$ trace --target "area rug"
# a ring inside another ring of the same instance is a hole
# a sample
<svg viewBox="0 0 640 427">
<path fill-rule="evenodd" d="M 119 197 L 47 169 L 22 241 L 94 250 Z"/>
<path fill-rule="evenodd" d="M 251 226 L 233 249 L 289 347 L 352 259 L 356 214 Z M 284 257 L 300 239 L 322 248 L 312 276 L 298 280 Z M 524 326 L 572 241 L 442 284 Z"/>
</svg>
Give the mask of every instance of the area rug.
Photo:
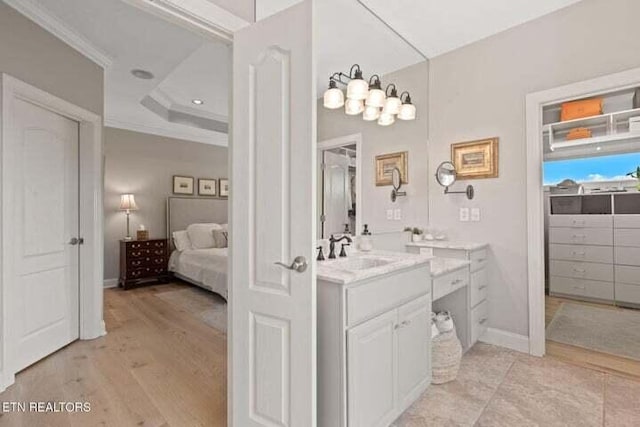
<svg viewBox="0 0 640 427">
<path fill-rule="evenodd" d="M 563 303 L 546 329 L 546 338 L 549 340 L 624 357 L 640 361 L 640 311 L 628 309 L 608 309 L 579 304 Z"/>
<path fill-rule="evenodd" d="M 221 296 L 203 289 L 193 286 L 189 286 L 184 288 L 160 293 L 157 296 L 163 300 L 175 306 L 179 309 L 190 313 L 194 315 L 210 326 L 224 333 L 227 331 L 227 303 Z"/>
</svg>

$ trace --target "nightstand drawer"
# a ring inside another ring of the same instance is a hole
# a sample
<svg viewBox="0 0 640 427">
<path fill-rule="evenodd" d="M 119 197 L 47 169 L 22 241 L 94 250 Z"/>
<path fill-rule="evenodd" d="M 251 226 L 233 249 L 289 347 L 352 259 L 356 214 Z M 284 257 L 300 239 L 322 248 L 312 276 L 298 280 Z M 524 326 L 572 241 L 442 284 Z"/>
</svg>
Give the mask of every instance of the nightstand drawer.
<svg viewBox="0 0 640 427">
<path fill-rule="evenodd" d="M 136 279 L 149 277 L 153 277 L 161 275 L 168 273 L 165 267 L 147 267 L 145 268 L 141 268 L 128 270 L 126 279 Z"/>
<path fill-rule="evenodd" d="M 127 242 L 126 245 L 128 250 L 152 249 L 164 248 L 167 246 L 165 240 L 150 240 L 148 241 L 137 241 Z"/>
<path fill-rule="evenodd" d="M 148 267 L 161 266 L 165 265 L 167 261 L 165 257 L 144 257 L 142 258 L 132 258 L 127 260 L 127 266 L 132 269 L 144 267 Z"/>
</svg>

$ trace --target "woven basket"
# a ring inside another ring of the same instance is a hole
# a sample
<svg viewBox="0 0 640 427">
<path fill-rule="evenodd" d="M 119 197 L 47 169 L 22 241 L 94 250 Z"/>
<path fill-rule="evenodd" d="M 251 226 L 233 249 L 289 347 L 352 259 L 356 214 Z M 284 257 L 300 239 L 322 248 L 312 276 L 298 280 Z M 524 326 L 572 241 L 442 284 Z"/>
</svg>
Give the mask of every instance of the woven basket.
<svg viewBox="0 0 640 427">
<path fill-rule="evenodd" d="M 462 346 L 454 330 L 450 332 L 444 333 L 439 335 L 432 340 L 432 384 L 441 384 L 455 380 L 459 371 L 462 354 Z"/>
</svg>

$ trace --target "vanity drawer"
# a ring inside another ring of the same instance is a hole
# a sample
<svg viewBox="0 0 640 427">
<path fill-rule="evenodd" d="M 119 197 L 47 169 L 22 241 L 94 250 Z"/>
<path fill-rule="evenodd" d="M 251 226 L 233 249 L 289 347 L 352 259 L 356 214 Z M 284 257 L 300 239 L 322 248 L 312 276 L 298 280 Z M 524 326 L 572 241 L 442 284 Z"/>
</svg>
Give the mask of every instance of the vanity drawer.
<svg viewBox="0 0 640 427">
<path fill-rule="evenodd" d="M 580 279 L 585 279 L 609 282 L 613 282 L 613 264 L 608 264 L 594 263 L 551 260 L 549 272 L 550 276 L 569 277 Z"/>
<path fill-rule="evenodd" d="M 487 270 L 483 268 L 477 271 L 471 273 L 470 278 L 470 294 L 471 306 L 474 307 L 483 301 L 487 299 L 488 295 L 488 277 Z"/>
<path fill-rule="evenodd" d="M 552 276 L 550 279 L 550 289 L 551 293 L 585 297 L 603 300 L 614 300 L 614 284 L 611 282 L 596 281 L 590 280 L 561 277 Z"/>
<path fill-rule="evenodd" d="M 590 228 L 611 228 L 613 224 L 612 215 L 551 215 L 549 218 L 549 225 L 552 227 L 567 227 Z"/>
<path fill-rule="evenodd" d="M 374 281 L 355 285 L 346 289 L 346 304 L 347 326 L 351 327 L 363 321 L 385 312 L 413 299 L 430 292 L 429 285 L 430 281 L 429 264 L 419 268 L 391 275 Z"/>
<path fill-rule="evenodd" d="M 615 245 L 617 246 L 636 247 L 640 247 L 640 229 L 615 229 Z"/>
<path fill-rule="evenodd" d="M 640 228 L 640 215 L 614 215 L 614 228 Z"/>
<path fill-rule="evenodd" d="M 623 302 L 635 304 L 640 304 L 640 286 L 631 284 L 621 283 L 615 282 L 615 296 L 616 302 Z"/>
<path fill-rule="evenodd" d="M 471 262 L 470 269 L 472 272 L 481 269 L 485 267 L 487 263 L 488 253 L 486 249 L 481 249 L 474 251 L 470 252 L 469 257 Z"/>
<path fill-rule="evenodd" d="M 558 244 L 551 244 L 549 247 L 549 258 L 553 260 L 578 261 L 582 261 L 602 263 L 613 263 L 613 247 L 607 246 L 572 245 Z"/>
<path fill-rule="evenodd" d="M 615 264 L 620 265 L 640 266 L 640 248 L 626 247 L 615 247 L 614 254 Z"/>
<path fill-rule="evenodd" d="M 432 300 L 436 300 L 457 290 L 469 284 L 469 273 L 468 266 L 454 271 L 433 279 L 433 293 Z"/>
<path fill-rule="evenodd" d="M 640 267 L 625 266 L 615 265 L 615 281 L 618 282 L 636 285 L 640 285 Z"/>
<path fill-rule="evenodd" d="M 488 327 L 488 311 L 489 313 L 488 300 L 481 303 L 471 311 L 471 342 L 472 344 L 478 341 L 478 340 L 486 331 Z"/>
<path fill-rule="evenodd" d="M 549 242 L 559 244 L 599 245 L 612 246 L 613 244 L 613 233 L 611 228 L 569 228 L 549 227 Z"/>
</svg>

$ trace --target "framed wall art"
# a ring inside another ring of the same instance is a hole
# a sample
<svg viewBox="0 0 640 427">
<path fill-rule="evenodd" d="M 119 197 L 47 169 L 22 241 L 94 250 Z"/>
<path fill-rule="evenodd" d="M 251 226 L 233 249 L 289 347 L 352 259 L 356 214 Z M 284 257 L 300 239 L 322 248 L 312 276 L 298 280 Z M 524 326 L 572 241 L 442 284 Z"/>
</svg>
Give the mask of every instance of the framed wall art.
<svg viewBox="0 0 640 427">
<path fill-rule="evenodd" d="M 228 197 L 229 195 L 229 180 L 225 178 L 220 178 L 219 181 L 219 196 L 222 197 Z"/>
<path fill-rule="evenodd" d="M 190 195 L 194 194 L 194 177 L 181 176 L 173 175 L 173 194 Z"/>
<path fill-rule="evenodd" d="M 392 174 L 394 169 L 397 168 L 400 170 L 401 182 L 403 184 L 408 184 L 408 152 L 399 152 L 397 153 L 393 153 L 376 156 L 375 160 L 376 166 L 376 186 L 388 186 L 392 185 Z"/>
<path fill-rule="evenodd" d="M 217 196 L 217 180 L 208 178 L 198 178 L 198 195 L 203 196 Z"/>
<path fill-rule="evenodd" d="M 498 151 L 499 147 L 499 137 L 487 139 L 451 144 L 451 155 L 452 161 L 455 166 L 457 177 L 462 180 L 467 179 L 474 179 L 493 178 L 498 177 L 499 155 Z"/>
</svg>

